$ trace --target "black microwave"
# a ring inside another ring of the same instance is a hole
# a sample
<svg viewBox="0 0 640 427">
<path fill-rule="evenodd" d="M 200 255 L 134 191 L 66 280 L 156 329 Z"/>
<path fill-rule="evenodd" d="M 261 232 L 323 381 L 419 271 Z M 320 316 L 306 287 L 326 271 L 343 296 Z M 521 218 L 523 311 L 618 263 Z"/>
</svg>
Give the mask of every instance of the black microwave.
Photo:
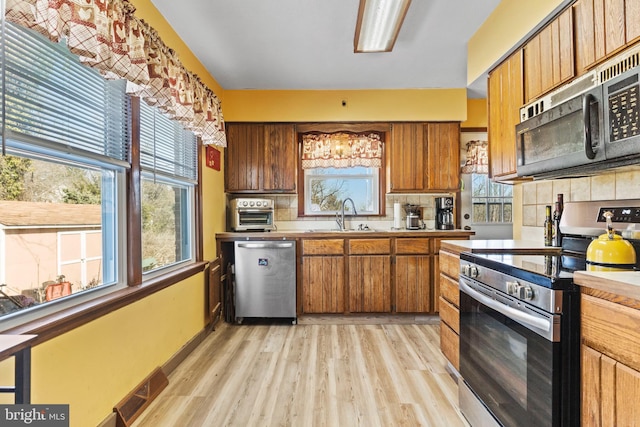
<svg viewBox="0 0 640 427">
<path fill-rule="evenodd" d="M 639 81 L 640 67 L 636 67 L 556 106 L 516 125 L 516 135 L 517 175 L 541 178 L 556 178 L 588 175 L 612 168 L 640 163 L 640 128 Z"/>
</svg>

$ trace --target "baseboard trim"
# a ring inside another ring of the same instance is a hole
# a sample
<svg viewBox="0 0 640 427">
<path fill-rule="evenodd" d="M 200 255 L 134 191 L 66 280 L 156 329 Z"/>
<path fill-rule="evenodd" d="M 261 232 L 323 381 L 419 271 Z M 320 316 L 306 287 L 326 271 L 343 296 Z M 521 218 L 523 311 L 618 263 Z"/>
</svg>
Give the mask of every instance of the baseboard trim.
<svg viewBox="0 0 640 427">
<path fill-rule="evenodd" d="M 177 351 L 169 360 L 162 365 L 162 369 L 168 377 L 175 369 L 176 369 L 197 346 L 201 344 L 208 334 L 209 332 L 206 327 L 197 334 Z"/>
<path fill-rule="evenodd" d="M 183 362 L 186 358 L 206 337 L 210 332 L 209 328 L 205 327 L 184 345 L 168 360 L 160 367 L 167 377 Z M 98 427 L 116 427 L 118 416 L 114 409 L 114 412 L 109 413 L 105 419 L 96 426 Z"/>
</svg>

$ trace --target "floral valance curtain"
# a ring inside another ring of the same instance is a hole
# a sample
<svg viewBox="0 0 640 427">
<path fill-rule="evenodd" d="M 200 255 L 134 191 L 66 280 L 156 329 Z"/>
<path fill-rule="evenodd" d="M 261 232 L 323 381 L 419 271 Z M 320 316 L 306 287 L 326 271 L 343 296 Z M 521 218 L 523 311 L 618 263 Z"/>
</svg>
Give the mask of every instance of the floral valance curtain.
<svg viewBox="0 0 640 427">
<path fill-rule="evenodd" d="M 324 167 L 342 168 L 358 166 L 381 168 L 382 164 L 382 136 L 377 133 L 356 134 L 352 133 L 316 133 L 312 134 L 303 134 L 302 139 L 302 168 L 306 169 Z"/>
<path fill-rule="evenodd" d="M 128 81 L 128 92 L 141 97 L 149 104 L 158 107 L 170 117 L 178 121 L 201 138 L 204 144 L 227 146 L 221 106 L 217 97 L 201 80 L 182 65 L 176 53 L 162 42 L 155 30 L 143 21 L 135 17 L 135 7 L 126 0 L 6 0 L 6 19 L 24 27 L 30 28 L 57 42 L 64 38 L 70 50 L 79 57 L 81 62 L 98 70 L 107 78 L 115 79 L 122 78 Z"/>
<path fill-rule="evenodd" d="M 475 140 L 467 143 L 467 152 L 465 165 L 462 168 L 461 173 L 467 173 L 488 174 L 488 141 Z"/>
</svg>

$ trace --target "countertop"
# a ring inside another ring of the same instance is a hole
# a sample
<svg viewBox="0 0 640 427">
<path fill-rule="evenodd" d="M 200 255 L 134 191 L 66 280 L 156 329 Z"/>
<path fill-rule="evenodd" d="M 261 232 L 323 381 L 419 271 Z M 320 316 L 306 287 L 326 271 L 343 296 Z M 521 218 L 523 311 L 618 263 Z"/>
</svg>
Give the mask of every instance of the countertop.
<svg viewBox="0 0 640 427">
<path fill-rule="evenodd" d="M 393 230 L 377 229 L 373 231 L 362 231 L 352 230 L 343 232 L 327 230 L 280 230 L 268 232 L 228 232 L 216 233 L 216 239 L 233 241 L 234 240 L 281 240 L 301 238 L 357 238 L 404 237 L 445 238 L 468 237 L 475 234 L 475 231 L 461 230 Z"/>
<path fill-rule="evenodd" d="M 640 272 L 636 271 L 622 271 L 618 272 L 604 271 L 576 271 L 574 274 L 574 283 L 580 286 L 610 293 L 624 297 L 640 300 Z"/>
<path fill-rule="evenodd" d="M 506 252 L 522 254 L 560 253 L 561 248 L 557 247 L 549 247 L 540 242 L 527 240 L 497 239 L 495 240 L 445 240 L 441 241 L 441 248 L 456 252 L 489 253 L 501 253 Z"/>
</svg>

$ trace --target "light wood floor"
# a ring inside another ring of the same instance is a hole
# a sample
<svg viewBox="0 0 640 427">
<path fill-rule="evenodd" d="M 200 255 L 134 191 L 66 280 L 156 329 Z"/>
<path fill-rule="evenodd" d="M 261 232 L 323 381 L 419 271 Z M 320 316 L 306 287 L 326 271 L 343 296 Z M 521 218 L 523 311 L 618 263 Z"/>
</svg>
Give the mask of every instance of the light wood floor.
<svg viewBox="0 0 640 427">
<path fill-rule="evenodd" d="M 221 324 L 169 377 L 169 385 L 135 422 L 134 426 L 305 426 L 468 426 L 457 408 L 457 388 L 455 381 L 445 368 L 446 362 L 439 349 L 439 326 L 433 322 L 429 324 L 338 324 L 323 320 L 316 322 L 302 321 L 297 325 L 235 325 Z"/>
</svg>

